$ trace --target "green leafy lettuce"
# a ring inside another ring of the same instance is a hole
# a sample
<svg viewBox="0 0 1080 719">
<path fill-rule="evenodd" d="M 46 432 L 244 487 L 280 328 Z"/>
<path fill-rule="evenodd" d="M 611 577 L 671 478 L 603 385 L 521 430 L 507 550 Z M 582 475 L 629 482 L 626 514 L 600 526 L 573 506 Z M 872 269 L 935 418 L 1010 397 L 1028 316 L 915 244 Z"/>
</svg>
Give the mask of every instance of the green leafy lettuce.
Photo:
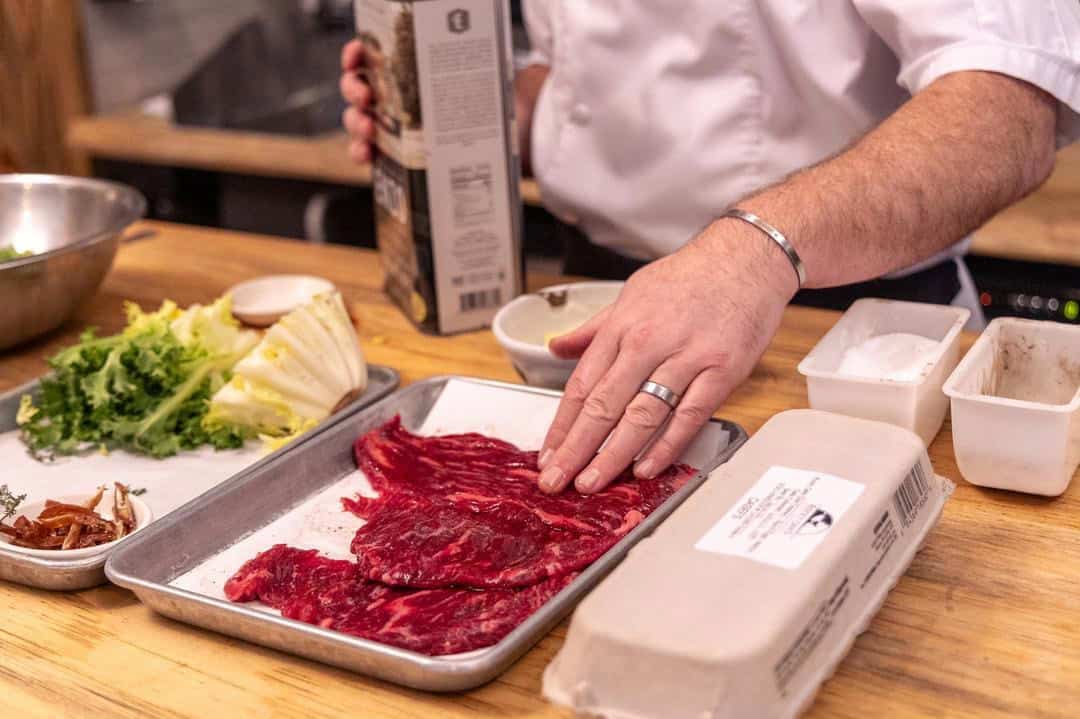
<svg viewBox="0 0 1080 719">
<path fill-rule="evenodd" d="M 12 247 L 0 247 L 0 263 L 22 258 L 33 254 L 33 252 L 28 250 L 24 251 L 20 251 L 16 250 Z"/>
<path fill-rule="evenodd" d="M 98 338 L 92 329 L 84 333 L 79 344 L 61 351 L 49 361 L 54 375 L 43 380 L 37 399 L 24 395 L 17 418 L 25 443 L 40 460 L 97 449 L 104 451 L 119 448 L 156 457 L 168 457 L 182 450 L 208 445 L 219 449 L 240 447 L 251 431 L 219 422 L 211 426 L 203 423 L 212 395 L 228 382 L 232 368 L 258 341 L 257 333 L 241 330 L 231 314 L 231 300 L 227 295 L 208 307 L 195 305 L 183 312 L 167 300 L 157 312 L 146 313 L 133 303 L 126 304 L 128 325 L 120 334 Z"/>
</svg>

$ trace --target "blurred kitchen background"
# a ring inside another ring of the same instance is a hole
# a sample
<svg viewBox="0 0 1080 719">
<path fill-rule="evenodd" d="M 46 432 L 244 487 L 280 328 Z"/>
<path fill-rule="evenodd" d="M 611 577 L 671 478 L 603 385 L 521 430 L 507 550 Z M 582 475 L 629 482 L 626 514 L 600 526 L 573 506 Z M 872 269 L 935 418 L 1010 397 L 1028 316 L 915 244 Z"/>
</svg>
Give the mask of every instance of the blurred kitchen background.
<svg viewBox="0 0 1080 719">
<path fill-rule="evenodd" d="M 350 0 L 0 0 L 0 170 L 93 174 L 129 182 L 147 194 L 151 218 L 287 236 L 308 241 L 373 245 L 370 170 L 349 163 L 339 122 L 344 105 L 337 92 L 340 47 L 354 34 Z M 1080 322 L 1080 146 L 1062 151 L 1057 172 L 1039 192 L 992 221 L 977 234 L 971 265 L 989 316 L 1008 314 Z M 562 249 L 553 239 L 552 220 L 542 208 L 536 184 L 526 181 L 526 249 L 531 261 L 555 268 Z M 520 61 L 529 48 L 517 0 L 512 0 L 515 50 Z"/>
</svg>

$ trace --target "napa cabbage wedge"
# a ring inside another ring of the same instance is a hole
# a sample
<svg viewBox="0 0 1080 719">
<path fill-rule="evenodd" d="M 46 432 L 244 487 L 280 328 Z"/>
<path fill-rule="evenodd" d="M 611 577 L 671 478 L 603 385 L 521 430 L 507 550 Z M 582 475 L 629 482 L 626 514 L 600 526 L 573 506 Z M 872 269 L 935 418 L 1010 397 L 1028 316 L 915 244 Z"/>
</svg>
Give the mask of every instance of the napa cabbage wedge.
<svg viewBox="0 0 1080 719">
<path fill-rule="evenodd" d="M 267 330 L 261 342 L 233 368 L 233 378 L 214 394 L 204 423 L 208 432 L 224 427 L 241 427 L 260 434 L 273 446 L 279 446 L 315 426 L 348 400 L 362 392 L 367 386 L 367 368 L 357 335 L 339 291 L 316 296 L 306 304 L 292 311 Z"/>
<path fill-rule="evenodd" d="M 119 334 L 99 338 L 91 328 L 82 335 L 79 343 L 56 354 L 49 362 L 54 374 L 43 379 L 37 397 L 24 396 L 16 419 L 25 442 L 35 456 L 43 460 L 93 449 L 108 450 L 120 448 L 156 457 L 168 457 L 182 450 L 208 445 L 221 449 L 239 447 L 251 433 L 244 427 L 220 425 L 209 427 L 204 422 L 212 395 L 229 382 L 233 366 L 258 343 L 258 333 L 242 329 L 231 314 L 231 298 L 227 295 L 208 306 L 194 305 L 183 311 L 173 302 L 166 300 L 156 312 L 146 312 L 133 302 L 125 305 L 127 325 Z"/>
</svg>

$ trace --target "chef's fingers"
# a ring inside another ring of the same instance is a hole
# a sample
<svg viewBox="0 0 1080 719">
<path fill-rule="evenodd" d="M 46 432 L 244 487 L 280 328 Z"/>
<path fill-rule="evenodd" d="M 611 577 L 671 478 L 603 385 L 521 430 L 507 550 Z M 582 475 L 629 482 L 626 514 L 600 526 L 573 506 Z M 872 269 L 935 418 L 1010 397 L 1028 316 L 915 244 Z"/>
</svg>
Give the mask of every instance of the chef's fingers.
<svg viewBox="0 0 1080 719">
<path fill-rule="evenodd" d="M 561 359 L 572 359 L 581 357 L 611 312 L 611 305 L 577 328 L 552 339 L 548 345 L 552 353 Z"/>
<path fill-rule="evenodd" d="M 343 113 L 342 118 L 342 122 L 346 130 L 353 140 L 368 142 L 374 140 L 375 130 L 374 123 L 372 118 L 360 112 L 354 107 L 347 107 Z"/>
<path fill-rule="evenodd" d="M 640 478 L 651 478 L 668 468 L 681 454 L 730 393 L 734 386 L 730 373 L 715 367 L 704 370 L 692 381 L 673 413 L 664 431 L 656 441 L 635 464 L 634 475 Z"/>
<path fill-rule="evenodd" d="M 672 411 L 671 407 L 661 399 L 639 391 L 628 404 L 621 419 L 604 446 L 574 481 L 577 491 L 588 494 L 600 491 L 613 481 L 627 467 L 664 425 Z M 649 375 L 648 379 L 661 384 L 680 394 L 685 391 L 697 374 L 699 366 L 688 357 L 676 355 L 664 363 Z"/>
<path fill-rule="evenodd" d="M 615 360 L 618 353 L 617 338 L 599 335 L 589 347 L 568 380 L 554 419 L 548 431 L 539 454 L 538 463 L 541 470 L 546 469 L 555 455 L 557 449 L 562 445 L 591 391 L 600 381 Z M 545 477 L 541 471 L 541 479 L 547 481 L 547 485 L 541 484 L 541 489 L 553 493 L 560 492 L 574 477 L 565 473 L 561 476 L 549 474 Z"/>
<path fill-rule="evenodd" d="M 348 153 L 351 160 L 358 164 L 365 164 L 371 162 L 371 148 L 369 142 L 359 141 L 351 141 L 348 146 Z"/>
<path fill-rule="evenodd" d="M 372 93 L 370 86 L 362 79 L 353 73 L 344 73 L 339 80 L 339 87 L 341 95 L 350 105 L 359 109 L 365 109 L 370 105 Z"/>
<path fill-rule="evenodd" d="M 644 380 L 656 369 L 664 358 L 655 356 L 655 343 L 650 341 L 651 327 L 625 333 L 620 339 L 618 353 L 613 364 L 609 362 L 604 366 L 605 374 L 585 393 L 585 388 L 567 386 L 567 392 L 572 394 L 576 403 L 580 399 L 580 409 L 561 443 L 544 443 L 549 447 L 558 447 L 542 472 L 539 480 L 542 489 L 554 490 L 559 484 L 563 486 L 586 466 L 620 419 Z M 590 359 L 591 347 L 579 365 Z M 599 364 L 598 357 L 588 362 L 589 365 Z"/>
<path fill-rule="evenodd" d="M 363 55 L 363 43 L 358 39 L 352 39 L 343 46 L 341 56 L 341 66 L 343 71 L 348 72 L 354 71 L 362 65 Z"/>
</svg>

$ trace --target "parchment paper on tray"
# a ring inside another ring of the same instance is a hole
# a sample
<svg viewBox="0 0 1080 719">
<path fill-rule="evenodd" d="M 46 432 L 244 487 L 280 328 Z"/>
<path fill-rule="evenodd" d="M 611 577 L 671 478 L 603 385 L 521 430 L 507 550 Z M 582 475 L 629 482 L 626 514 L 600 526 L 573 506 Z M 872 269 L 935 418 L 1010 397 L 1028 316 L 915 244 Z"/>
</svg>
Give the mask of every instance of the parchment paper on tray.
<svg viewBox="0 0 1080 719">
<path fill-rule="evenodd" d="M 301 549 L 316 549 L 330 558 L 351 559 L 350 544 L 356 531 L 365 521 L 342 509 L 341 498 L 360 494 L 371 497 L 376 495 L 362 472 L 356 470 L 274 521 L 174 580 L 172 586 L 220 599 L 225 599 L 223 588 L 228 578 L 247 560 L 275 544 L 283 543 Z M 461 380 L 450 380 L 417 430 L 420 435 L 437 435 L 476 432 L 508 441 L 525 450 L 538 449 L 555 414 L 559 398 L 551 395 L 508 391 L 502 387 Z M 695 467 L 705 466 L 715 457 L 715 443 L 703 436 L 684 453 L 683 461 Z M 247 605 L 271 612 L 275 611 L 255 602 Z"/>
<path fill-rule="evenodd" d="M 107 454 L 93 453 L 81 456 L 60 457 L 50 462 L 41 462 L 30 456 L 16 430 L 0 434 L 0 483 L 7 484 L 15 494 L 27 494 L 26 504 L 60 496 L 86 493 L 91 494 L 101 485 L 112 486 L 113 481 L 120 481 L 135 489 L 147 489 L 143 499 L 151 508 L 156 516 L 161 516 L 258 460 L 265 453 L 258 442 L 250 442 L 242 449 L 217 452 L 208 447 L 162 460 L 118 451 Z"/>
</svg>

